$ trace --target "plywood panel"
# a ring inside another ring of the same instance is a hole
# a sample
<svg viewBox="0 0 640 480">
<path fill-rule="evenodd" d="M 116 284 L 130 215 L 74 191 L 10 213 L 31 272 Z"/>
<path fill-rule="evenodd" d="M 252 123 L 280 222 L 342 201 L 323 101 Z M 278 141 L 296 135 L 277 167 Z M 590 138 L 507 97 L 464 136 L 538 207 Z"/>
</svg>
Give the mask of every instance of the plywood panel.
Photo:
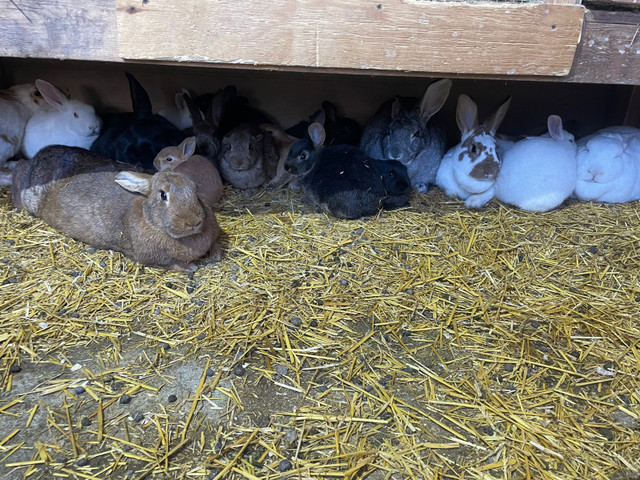
<svg viewBox="0 0 640 480">
<path fill-rule="evenodd" d="M 84 60 L 118 60 L 117 41 L 117 29 L 114 0 L 10 0 L 0 2 L 0 55 L 5 57 L 77 59 Z"/>
<path fill-rule="evenodd" d="M 277 2 L 224 0 L 147 0 L 116 0 L 120 54 L 124 59 L 161 60 L 251 65 L 265 67 L 310 67 L 314 68 L 503 75 L 565 75 L 569 73 L 580 36 L 584 10 L 582 6 L 531 4 L 426 2 L 417 0 L 291 0 Z"/>
</svg>

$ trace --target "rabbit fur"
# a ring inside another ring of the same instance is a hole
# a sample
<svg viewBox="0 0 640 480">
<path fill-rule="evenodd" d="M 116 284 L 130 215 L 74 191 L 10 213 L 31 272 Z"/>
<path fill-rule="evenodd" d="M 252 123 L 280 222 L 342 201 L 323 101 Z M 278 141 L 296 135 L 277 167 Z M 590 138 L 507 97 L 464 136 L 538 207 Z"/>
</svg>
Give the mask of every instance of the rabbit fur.
<svg viewBox="0 0 640 480">
<path fill-rule="evenodd" d="M 602 129 L 591 135 L 577 141 L 577 158 L 578 172 L 574 196 L 583 201 L 597 201 L 615 203 L 621 203 L 640 199 L 640 129 L 623 126 L 617 126 Z"/>
<path fill-rule="evenodd" d="M 126 76 L 128 80 L 133 109 L 133 113 L 117 113 L 103 116 L 103 130 L 90 149 L 115 160 L 140 166 L 146 169 L 153 169 L 153 161 L 160 150 L 166 146 L 179 145 L 187 136 L 165 118 L 157 114 L 153 114 L 150 99 L 146 91 L 133 75 L 127 72 Z"/>
<path fill-rule="evenodd" d="M 19 154 L 22 146 L 25 129 L 27 122 L 31 116 L 44 107 L 45 101 L 34 83 L 23 84 L 15 85 L 7 89 L 0 91 L 0 166 L 3 166 L 10 159 Z"/>
<path fill-rule="evenodd" d="M 495 135 L 507 112 L 511 98 L 507 98 L 499 107 L 481 126 L 478 121 L 477 104 L 468 96 L 464 94 L 459 96 L 456 112 L 456 120 L 461 133 L 461 142 L 449 150 L 444 156 L 437 172 L 436 183 L 447 195 L 465 200 L 465 206 L 469 208 L 478 208 L 486 204 L 494 195 L 494 183 L 497 177 L 501 163 L 501 159 L 498 153 Z"/>
<path fill-rule="evenodd" d="M 549 133 L 542 136 L 526 138 L 516 143 L 504 156 L 501 169 L 495 182 L 495 195 L 498 200 L 518 207 L 524 210 L 543 212 L 556 208 L 572 194 L 576 186 L 577 174 L 576 145 L 572 135 L 562 129 L 562 119 L 556 115 L 550 115 L 547 122 Z"/>
<path fill-rule="evenodd" d="M 55 144 L 80 147 L 88 149 L 99 135 L 101 127 L 101 119 L 97 116 L 93 107 L 76 100 L 70 100 L 59 90 L 50 83 L 38 78 L 35 83 L 47 104 L 45 108 L 40 109 L 30 117 L 26 125 L 22 145 L 22 151 L 26 158 L 31 158 L 43 147 Z"/>
<path fill-rule="evenodd" d="M 383 160 L 398 160 L 406 166 L 412 185 L 419 193 L 426 193 L 435 180 L 438 168 L 446 149 L 445 129 L 429 124 L 429 120 L 442 108 L 448 96 L 452 84 L 451 80 L 441 79 L 429 85 L 421 99 L 413 109 L 405 106 L 411 103 L 411 99 L 403 99 L 399 97 L 384 103 L 373 117 L 365 125 L 360 144 L 361 149 L 372 158 Z"/>
<path fill-rule="evenodd" d="M 196 269 L 193 262 L 209 252 L 212 259 L 219 260 L 222 254 L 218 239 L 221 230 L 211 209 L 202 205 L 197 196 L 195 184 L 183 175 L 172 171 L 159 172 L 153 175 L 131 171 L 83 173 L 66 177 L 41 185 L 30 185 L 23 176 L 18 180 L 25 182 L 14 189 L 22 200 L 20 207 L 41 218 L 50 225 L 76 239 L 98 248 L 117 250 L 136 262 L 147 265 L 158 265 L 180 271 L 192 271 Z M 51 170 L 47 163 L 51 156 L 37 164 L 31 172 L 33 178 L 39 178 L 38 168 Z"/>
<path fill-rule="evenodd" d="M 220 172 L 224 180 L 239 189 L 252 190 L 268 182 L 275 176 L 279 157 L 279 153 L 274 139 L 271 133 L 262 129 L 258 125 L 244 124 L 235 128 L 223 137 L 219 157 Z"/>
<path fill-rule="evenodd" d="M 42 148 L 32 159 L 22 159 L 18 161 L 13 173 L 11 188 L 12 200 L 15 207 L 21 209 L 36 204 L 41 201 L 40 196 L 50 183 L 61 179 L 84 173 L 107 171 L 115 172 L 125 170 L 131 170 L 137 168 L 129 164 L 114 161 L 101 155 L 79 147 L 73 147 L 58 145 L 53 145 Z"/>
<path fill-rule="evenodd" d="M 185 139 L 180 145 L 176 146 L 165 147 L 159 152 L 154 161 L 154 166 L 158 171 L 171 170 L 182 174 L 193 181 L 196 186 L 197 195 L 206 206 L 212 206 L 216 204 L 221 200 L 223 193 L 223 185 L 220 175 L 218 171 L 211 161 L 203 156 L 195 154 L 196 148 L 196 137 L 192 136 Z"/>
<path fill-rule="evenodd" d="M 376 167 L 376 162 L 358 148 L 350 145 L 338 145 L 323 147 L 324 139 L 324 130 L 321 124 L 316 122 L 310 125 L 308 130 L 309 136 L 302 139 L 292 146 L 285 164 L 285 169 L 290 173 L 297 176 L 305 193 L 305 197 L 317 210 L 329 213 L 339 218 L 350 219 L 374 215 L 381 209 L 396 208 L 405 204 L 410 192 L 410 181 L 406 173 L 406 168 L 400 162 L 378 161 L 386 165 L 381 173 Z"/>
</svg>

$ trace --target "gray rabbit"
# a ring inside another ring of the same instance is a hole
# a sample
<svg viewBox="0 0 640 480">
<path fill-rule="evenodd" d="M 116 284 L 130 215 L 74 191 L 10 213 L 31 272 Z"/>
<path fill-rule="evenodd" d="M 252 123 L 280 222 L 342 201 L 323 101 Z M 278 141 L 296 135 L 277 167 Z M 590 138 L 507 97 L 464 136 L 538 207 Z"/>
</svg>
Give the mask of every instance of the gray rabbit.
<svg viewBox="0 0 640 480">
<path fill-rule="evenodd" d="M 444 129 L 427 123 L 439 111 L 447 99 L 452 83 L 448 78 L 431 83 L 420 100 L 415 103 L 417 99 L 397 97 L 384 103 L 365 126 L 360 145 L 361 149 L 374 159 L 398 161 L 405 165 L 413 187 L 421 193 L 426 193 L 431 185 L 435 183 L 437 170 L 446 150 L 446 141 Z"/>
</svg>

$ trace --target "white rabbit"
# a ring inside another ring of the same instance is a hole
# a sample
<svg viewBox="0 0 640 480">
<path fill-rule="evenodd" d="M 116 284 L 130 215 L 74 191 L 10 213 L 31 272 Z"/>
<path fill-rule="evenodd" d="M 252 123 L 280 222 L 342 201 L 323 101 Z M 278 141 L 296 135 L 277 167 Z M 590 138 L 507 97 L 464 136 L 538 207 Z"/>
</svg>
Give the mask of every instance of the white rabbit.
<svg viewBox="0 0 640 480">
<path fill-rule="evenodd" d="M 572 135 L 562 129 L 562 119 L 556 115 L 549 115 L 547 123 L 549 133 L 542 136 L 526 138 L 516 143 L 504 156 L 501 168 L 495 183 L 495 195 L 498 200 L 518 207 L 524 210 L 544 212 L 557 207 L 571 195 L 576 185 L 577 175 L 576 145 Z"/>
<path fill-rule="evenodd" d="M 0 166 L 4 165 L 7 160 L 17 155 L 20 151 L 23 139 L 26 123 L 33 114 L 40 109 L 44 103 L 45 103 L 35 83 L 15 85 L 0 92 Z"/>
<path fill-rule="evenodd" d="M 182 88 L 181 92 L 176 94 L 174 100 L 175 106 L 165 108 L 159 111 L 158 114 L 164 117 L 171 122 L 174 126 L 180 130 L 184 130 L 193 126 L 193 124 L 191 115 L 188 107 L 185 101 L 184 96 L 185 93 L 191 95 L 187 88 Z"/>
<path fill-rule="evenodd" d="M 447 195 L 457 197 L 465 201 L 465 206 L 469 208 L 478 208 L 487 203 L 494 195 L 494 184 L 500 168 L 501 160 L 497 151 L 495 135 L 507 112 L 511 100 L 510 96 L 500 106 L 493 115 L 486 120 L 482 125 L 478 124 L 477 104 L 468 96 L 463 94 L 459 96 L 456 112 L 456 120 L 461 133 L 461 140 L 459 144 L 449 150 L 444 156 L 437 172 L 436 179 L 436 185 L 445 191 Z"/>
<path fill-rule="evenodd" d="M 35 84 L 49 106 L 34 114 L 27 123 L 23 140 L 22 151 L 27 158 L 31 158 L 43 147 L 54 144 L 79 147 L 88 149 L 100 133 L 101 122 L 93 107 L 76 100 L 70 100 L 58 89 L 48 82 L 38 79 Z"/>
<path fill-rule="evenodd" d="M 581 200 L 620 203 L 640 199 L 640 130 L 632 127 L 619 126 L 603 129 L 577 142 L 577 154 L 578 176 L 574 196 Z"/>
</svg>

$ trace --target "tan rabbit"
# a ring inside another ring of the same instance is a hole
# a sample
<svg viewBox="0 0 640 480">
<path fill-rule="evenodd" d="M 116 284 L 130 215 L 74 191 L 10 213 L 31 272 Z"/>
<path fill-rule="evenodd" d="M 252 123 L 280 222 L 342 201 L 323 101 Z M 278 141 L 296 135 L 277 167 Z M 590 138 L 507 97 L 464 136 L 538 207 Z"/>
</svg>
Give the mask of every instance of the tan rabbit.
<svg viewBox="0 0 640 480">
<path fill-rule="evenodd" d="M 93 172 L 70 176 L 44 184 L 30 184 L 29 178 L 37 179 L 41 176 L 38 170 L 52 168 L 44 158 L 34 169 L 17 167 L 30 173 L 20 176 L 20 185 L 12 187 L 14 205 L 20 205 L 52 226 L 79 240 L 98 248 L 118 250 L 140 264 L 165 266 L 179 271 L 194 271 L 197 267 L 192 263 L 208 252 L 213 260 L 221 260 L 222 252 L 219 242 L 220 228 L 211 209 L 203 205 L 197 196 L 195 183 L 183 175 L 172 171 L 159 172 L 153 175 L 129 171 L 117 172 Z M 34 162 L 33 159 L 20 162 Z"/>
<path fill-rule="evenodd" d="M 154 167 L 160 171 L 171 170 L 182 174 L 193 181 L 196 185 L 197 195 L 205 205 L 212 206 L 218 203 L 222 197 L 223 193 L 223 185 L 219 172 L 210 160 L 200 155 L 194 154 L 196 147 L 196 137 L 192 136 L 184 140 L 180 145 L 167 147 L 163 148 L 154 159 Z"/>
</svg>

